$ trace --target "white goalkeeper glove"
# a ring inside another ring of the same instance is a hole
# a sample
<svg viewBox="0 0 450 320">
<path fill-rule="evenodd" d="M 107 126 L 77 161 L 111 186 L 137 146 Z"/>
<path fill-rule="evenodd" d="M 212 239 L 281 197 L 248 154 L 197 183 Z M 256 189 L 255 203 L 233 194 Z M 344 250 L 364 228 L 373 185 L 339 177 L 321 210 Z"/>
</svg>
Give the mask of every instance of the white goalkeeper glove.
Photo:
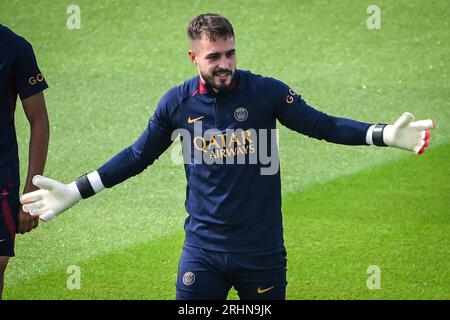
<svg viewBox="0 0 450 320">
<path fill-rule="evenodd" d="M 20 199 L 25 212 L 29 212 L 33 216 L 39 216 L 40 220 L 49 221 L 76 204 L 79 200 L 87 198 L 104 189 L 104 187 L 97 172 L 95 171 L 92 173 L 81 177 L 67 185 L 52 179 L 37 175 L 33 177 L 32 183 L 41 189 L 39 190 L 22 195 Z"/>
<path fill-rule="evenodd" d="M 369 144 L 374 144 L 380 146 L 388 146 L 395 147 L 411 151 L 417 154 L 422 154 L 427 146 L 428 148 L 430 135 L 429 129 L 434 129 L 435 125 L 433 121 L 429 119 L 427 120 L 414 121 L 415 119 L 411 113 L 405 112 L 394 124 L 382 125 L 374 125 L 369 129 L 370 135 L 368 131 L 368 138 Z"/>
</svg>

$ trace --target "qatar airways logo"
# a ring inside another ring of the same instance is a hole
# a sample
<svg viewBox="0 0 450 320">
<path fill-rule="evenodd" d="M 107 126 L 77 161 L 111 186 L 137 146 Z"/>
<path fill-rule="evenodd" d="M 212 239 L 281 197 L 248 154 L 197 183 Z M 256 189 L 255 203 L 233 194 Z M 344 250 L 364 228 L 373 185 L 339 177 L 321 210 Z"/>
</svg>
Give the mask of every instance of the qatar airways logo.
<svg viewBox="0 0 450 320">
<path fill-rule="evenodd" d="M 252 139 L 252 135 L 255 135 L 249 130 L 228 130 L 228 132 L 224 134 L 220 133 L 216 134 L 211 131 L 207 136 L 195 136 L 193 139 L 193 145 L 195 149 L 204 153 L 211 159 L 218 158 L 226 158 L 235 156 L 255 153 L 256 147 Z"/>
<path fill-rule="evenodd" d="M 173 142 L 180 135 L 181 145 L 176 145 L 172 150 L 171 159 L 176 164 L 201 164 L 212 165 L 216 164 L 225 165 L 260 165 L 260 171 L 261 175 L 275 175 L 279 170 L 279 161 L 277 141 L 278 135 L 278 129 L 229 129 L 222 131 L 215 129 L 210 129 L 203 131 L 202 125 L 202 121 L 193 122 L 194 128 L 193 136 L 189 130 L 185 129 L 178 129 L 173 132 L 171 138 Z"/>
</svg>

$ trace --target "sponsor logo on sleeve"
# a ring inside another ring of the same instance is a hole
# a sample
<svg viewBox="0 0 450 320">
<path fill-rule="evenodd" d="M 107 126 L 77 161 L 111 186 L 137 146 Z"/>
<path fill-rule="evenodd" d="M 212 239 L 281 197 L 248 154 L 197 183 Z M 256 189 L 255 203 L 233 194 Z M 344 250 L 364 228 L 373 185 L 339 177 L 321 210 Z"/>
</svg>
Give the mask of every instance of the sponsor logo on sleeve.
<svg viewBox="0 0 450 320">
<path fill-rule="evenodd" d="M 30 85 L 34 85 L 39 82 L 42 82 L 44 79 L 43 75 L 40 73 L 38 74 L 34 77 L 34 76 L 29 77 L 28 81 Z"/>
</svg>

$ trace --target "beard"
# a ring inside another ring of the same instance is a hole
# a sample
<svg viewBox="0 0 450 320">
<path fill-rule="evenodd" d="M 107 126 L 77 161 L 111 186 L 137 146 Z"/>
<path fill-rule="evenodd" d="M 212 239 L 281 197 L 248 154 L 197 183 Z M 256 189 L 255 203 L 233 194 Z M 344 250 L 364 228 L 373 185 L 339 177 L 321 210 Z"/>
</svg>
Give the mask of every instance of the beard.
<svg viewBox="0 0 450 320">
<path fill-rule="evenodd" d="M 201 75 L 204 80 L 209 87 L 213 88 L 216 92 L 221 93 L 223 93 L 229 91 L 231 87 L 232 79 L 234 75 L 234 71 L 229 69 L 218 69 L 211 74 L 213 75 L 210 75 L 200 72 Z M 214 81 L 214 76 L 217 76 L 218 73 L 227 73 L 229 77 L 230 80 L 224 81 Z"/>
</svg>

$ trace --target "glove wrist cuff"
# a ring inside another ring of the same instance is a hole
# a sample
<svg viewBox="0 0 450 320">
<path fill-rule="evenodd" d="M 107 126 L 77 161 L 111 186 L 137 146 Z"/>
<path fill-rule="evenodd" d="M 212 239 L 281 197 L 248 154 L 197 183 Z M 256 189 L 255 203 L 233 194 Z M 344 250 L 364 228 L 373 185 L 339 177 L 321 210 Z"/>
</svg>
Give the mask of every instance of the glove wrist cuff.
<svg viewBox="0 0 450 320">
<path fill-rule="evenodd" d="M 83 199 L 86 199 L 96 194 L 95 193 L 95 192 L 87 176 L 87 174 L 85 174 L 76 179 L 75 182 L 77 188 L 80 194 Z"/>
<path fill-rule="evenodd" d="M 74 183 L 79 193 L 81 198 L 86 199 L 100 192 L 105 188 L 97 171 L 92 172 L 84 175 L 76 179 Z"/>
<path fill-rule="evenodd" d="M 388 146 L 385 142 L 383 137 L 385 126 L 386 128 L 386 124 L 378 124 L 374 126 L 372 132 L 372 140 L 374 145 L 382 147 L 386 147 Z"/>
</svg>

